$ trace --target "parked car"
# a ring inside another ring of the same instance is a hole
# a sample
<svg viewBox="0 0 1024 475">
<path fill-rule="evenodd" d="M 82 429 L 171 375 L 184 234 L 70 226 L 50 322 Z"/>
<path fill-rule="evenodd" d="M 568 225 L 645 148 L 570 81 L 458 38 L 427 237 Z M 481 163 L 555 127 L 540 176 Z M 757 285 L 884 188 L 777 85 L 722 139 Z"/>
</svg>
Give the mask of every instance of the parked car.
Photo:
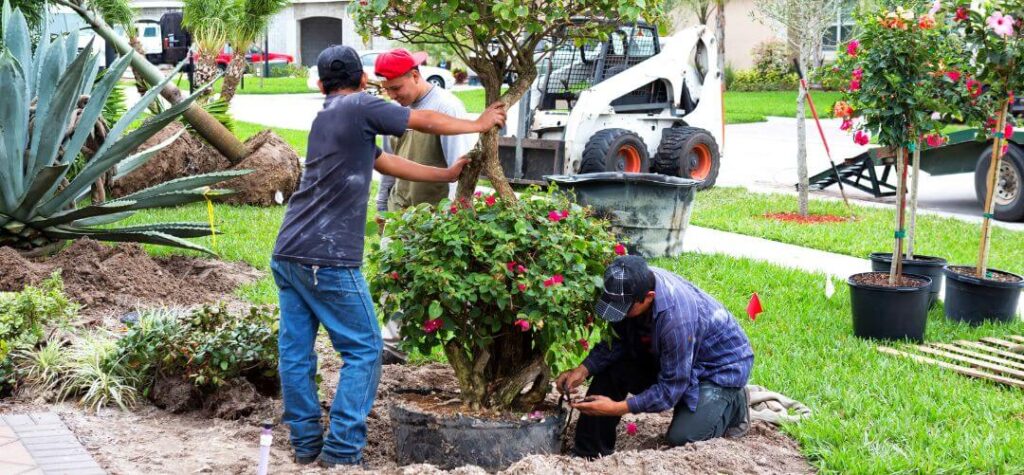
<svg viewBox="0 0 1024 475">
<path fill-rule="evenodd" d="M 160 22 L 148 20 L 139 20 L 135 25 L 137 32 L 137 36 L 142 46 L 144 54 L 149 61 L 154 64 L 159 64 L 163 62 L 163 45 Z"/>
<path fill-rule="evenodd" d="M 419 68 L 422 76 L 426 81 L 445 89 L 451 89 L 456 83 L 455 78 L 449 70 L 432 66 L 423 65 Z M 377 57 L 386 51 L 382 50 L 368 50 L 360 53 L 360 56 L 364 71 L 371 79 L 376 77 L 374 67 Z M 310 89 L 318 89 L 317 83 L 318 79 L 318 75 L 317 68 L 314 66 L 309 68 L 307 84 Z"/>
<path fill-rule="evenodd" d="M 232 59 L 233 50 L 230 45 L 225 45 L 216 59 L 217 64 L 222 70 L 226 68 Z M 252 45 L 246 53 L 245 58 L 247 63 L 256 63 L 264 61 L 264 55 L 263 51 L 259 46 Z M 286 54 L 270 52 L 268 56 L 270 62 L 282 62 L 290 64 L 294 61 L 294 56 Z M 198 62 L 199 58 L 198 53 L 193 53 L 193 59 Z"/>
</svg>

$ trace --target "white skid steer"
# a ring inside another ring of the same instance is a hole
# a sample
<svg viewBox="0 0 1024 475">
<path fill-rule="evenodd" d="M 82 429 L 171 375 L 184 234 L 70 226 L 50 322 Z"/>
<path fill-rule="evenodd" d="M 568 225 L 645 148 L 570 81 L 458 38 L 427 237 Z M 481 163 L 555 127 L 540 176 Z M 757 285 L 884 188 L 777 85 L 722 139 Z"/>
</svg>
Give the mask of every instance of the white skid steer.
<svg viewBox="0 0 1024 475">
<path fill-rule="evenodd" d="M 602 172 L 655 173 L 702 180 L 699 190 L 713 187 L 719 169 L 724 130 L 721 88 L 722 74 L 717 67 L 717 46 L 713 34 L 703 26 L 691 27 L 661 41 L 654 26 L 638 23 L 619 26 L 605 41 L 579 46 L 568 44 L 555 48 L 540 60 L 538 77 L 517 108 L 511 109 L 504 135 L 500 140 L 500 161 L 509 182 L 521 184 L 543 184 L 545 175 L 566 175 Z"/>
</svg>

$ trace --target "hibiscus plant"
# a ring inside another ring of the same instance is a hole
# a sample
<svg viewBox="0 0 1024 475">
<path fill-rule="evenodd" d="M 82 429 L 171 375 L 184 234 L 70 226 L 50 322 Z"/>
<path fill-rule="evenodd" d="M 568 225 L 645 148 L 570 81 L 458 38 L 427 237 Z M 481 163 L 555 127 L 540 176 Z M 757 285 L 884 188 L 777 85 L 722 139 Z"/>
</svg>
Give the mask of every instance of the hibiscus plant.
<svg viewBox="0 0 1024 475">
<path fill-rule="evenodd" d="M 399 318 L 404 347 L 429 354 L 436 348 L 442 348 L 459 381 L 462 401 L 472 409 L 530 411 L 550 391 L 550 375 L 575 366 L 601 332 L 601 321 L 593 319 L 593 304 L 601 288 L 605 265 L 626 249 L 615 240 L 606 221 L 595 218 L 553 188 L 544 191 L 534 188 L 522 193 L 519 201 L 503 200 L 494 195 L 480 195 L 435 207 L 424 204 L 390 215 L 382 243 L 368 258 L 377 271 L 370 276 L 370 283 L 386 318 Z"/>
<path fill-rule="evenodd" d="M 1024 75 L 1020 72 L 1024 63 L 1024 40 L 1021 36 L 1020 18 L 1024 18 L 1024 0 L 1000 0 L 980 1 L 957 0 L 949 2 L 948 13 L 955 37 L 960 38 L 963 44 L 961 56 L 974 59 L 969 63 L 974 83 L 964 110 L 969 112 L 968 121 L 978 127 L 979 139 L 993 140 L 992 153 L 987 174 L 985 203 L 976 273 L 978 277 L 986 277 L 991 234 L 991 221 L 994 211 L 994 196 L 997 186 L 1001 162 L 1008 149 L 1008 142 L 1013 133 L 1013 127 L 1010 122 L 1009 108 L 1013 100 L 1014 92 L 1024 90 Z"/>
<path fill-rule="evenodd" d="M 953 113 L 951 96 L 957 96 L 956 85 L 963 82 L 973 83 L 956 70 L 956 43 L 947 36 L 947 25 L 941 15 L 942 5 L 936 1 L 930 11 L 918 13 L 902 7 L 865 10 L 858 14 L 859 37 L 846 44 L 844 54 L 840 54 L 832 73 L 847 79 L 842 100 L 834 105 L 834 115 L 843 119 L 842 129 L 851 132 L 856 143 L 866 146 L 873 138 L 895 158 L 898 202 L 893 255 L 889 283 L 895 286 L 902 269 L 905 237 L 907 241 L 907 258 L 913 259 L 913 241 L 916 218 L 916 197 L 922 139 L 932 146 L 942 145 L 942 121 Z M 909 235 L 907 231 L 907 169 L 909 156 L 913 157 L 913 185 L 911 194 Z"/>
</svg>

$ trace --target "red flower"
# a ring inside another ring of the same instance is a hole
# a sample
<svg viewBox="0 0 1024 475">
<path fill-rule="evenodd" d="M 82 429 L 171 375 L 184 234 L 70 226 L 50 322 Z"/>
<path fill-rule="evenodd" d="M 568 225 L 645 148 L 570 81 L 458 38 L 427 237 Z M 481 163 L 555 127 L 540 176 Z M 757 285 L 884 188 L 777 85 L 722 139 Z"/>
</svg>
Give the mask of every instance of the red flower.
<svg viewBox="0 0 1024 475">
<path fill-rule="evenodd" d="M 589 342 L 585 339 L 582 338 L 578 340 L 578 344 L 585 350 L 589 350 Z"/>
<path fill-rule="evenodd" d="M 969 94 L 973 97 L 978 97 L 982 92 L 982 86 L 980 82 L 972 78 L 968 78 L 966 82 L 966 87 Z"/>
<path fill-rule="evenodd" d="M 493 206 L 496 202 L 496 197 L 493 195 L 489 195 L 485 200 L 486 205 L 489 206 Z"/>
<path fill-rule="evenodd" d="M 848 55 L 852 57 L 856 57 L 857 55 L 860 44 L 858 40 L 855 39 L 848 43 L 846 51 Z"/>
<path fill-rule="evenodd" d="M 968 20 L 968 12 L 967 8 L 963 7 L 958 7 L 956 11 L 955 18 L 956 21 L 964 21 Z"/>
<path fill-rule="evenodd" d="M 554 283 L 559 284 L 563 283 L 564 281 L 564 277 L 560 274 L 556 274 L 551 278 Z"/>
<path fill-rule="evenodd" d="M 1007 123 L 1004 128 L 1004 138 L 1008 139 L 1012 138 L 1014 131 L 1013 125 L 1008 123 Z"/>
<path fill-rule="evenodd" d="M 862 130 L 858 130 L 854 135 L 854 142 L 858 145 L 862 146 L 867 145 L 870 141 L 870 136 Z"/>
<path fill-rule="evenodd" d="M 997 120 L 991 117 L 986 120 L 986 127 L 994 133 L 996 130 Z"/>
<path fill-rule="evenodd" d="M 861 68 L 856 68 L 852 73 L 852 77 L 858 81 L 862 79 L 863 77 L 863 69 Z"/>
<path fill-rule="evenodd" d="M 509 272 L 512 272 L 515 268 L 516 264 L 517 265 L 515 261 L 508 261 L 506 265 Z"/>
<path fill-rule="evenodd" d="M 443 325 L 443 319 L 437 318 L 438 319 L 427 320 L 424 322 L 423 327 L 424 332 L 430 334 L 435 332 L 440 329 Z"/>
<path fill-rule="evenodd" d="M 458 212 L 458 206 L 453 204 L 450 208 L 450 213 L 455 214 Z"/>
<path fill-rule="evenodd" d="M 852 79 L 849 85 L 849 91 L 853 92 L 855 91 L 859 91 L 861 88 L 861 83 L 859 79 L 853 78 L 855 79 Z"/>
<path fill-rule="evenodd" d="M 474 197 L 478 198 L 482 196 L 482 192 L 481 191 L 477 191 L 474 193 Z"/>
<path fill-rule="evenodd" d="M 840 127 L 840 130 L 845 131 L 849 131 L 852 127 L 852 121 L 849 119 L 844 119 Z"/>
<path fill-rule="evenodd" d="M 563 210 L 560 215 L 561 218 L 563 219 L 568 218 L 569 214 L 569 211 L 567 210 Z"/>
<path fill-rule="evenodd" d="M 557 222 L 561 220 L 562 216 L 556 211 L 553 210 L 549 212 L 548 219 L 553 222 Z"/>
<path fill-rule="evenodd" d="M 961 78 L 961 73 L 958 71 L 953 70 L 955 71 L 949 71 L 945 73 L 946 77 L 948 77 L 952 82 L 957 83 Z"/>
<path fill-rule="evenodd" d="M 521 292 L 525 292 L 527 288 L 527 285 L 524 283 L 520 283 L 518 284 L 518 288 Z"/>
<path fill-rule="evenodd" d="M 550 287 L 555 284 L 554 283 L 553 279 L 550 278 L 543 281 L 544 288 L 545 287 Z"/>
<path fill-rule="evenodd" d="M 522 274 L 526 273 L 527 272 L 527 268 L 524 267 L 526 266 L 521 265 L 517 265 L 516 269 L 517 273 Z"/>
<path fill-rule="evenodd" d="M 634 436 L 636 435 L 638 431 L 636 423 L 632 422 L 629 422 L 626 427 L 626 433 L 629 435 Z"/>
<path fill-rule="evenodd" d="M 833 116 L 839 118 L 848 118 L 852 117 L 854 111 L 848 103 L 844 101 L 839 101 L 835 103 L 833 110 Z"/>
<path fill-rule="evenodd" d="M 918 23 L 919 28 L 926 30 L 930 29 L 934 27 L 936 23 L 934 15 L 926 14 L 928 15 L 923 15 L 919 18 Z"/>
<path fill-rule="evenodd" d="M 627 251 L 625 247 L 622 243 L 617 243 L 614 248 L 614 250 L 615 254 L 620 256 L 624 255 L 628 252 Z"/>
<path fill-rule="evenodd" d="M 530 322 L 526 320 L 522 319 L 520 319 L 515 321 L 514 325 L 518 327 L 519 327 L 520 331 L 525 332 L 529 330 L 530 328 Z"/>
<path fill-rule="evenodd" d="M 945 143 L 945 138 L 938 134 L 925 135 L 925 139 L 929 147 L 938 147 Z"/>
<path fill-rule="evenodd" d="M 395 271 L 394 271 L 390 273 L 391 280 L 392 279 L 397 281 L 398 279 L 399 281 L 400 275 Z"/>
<path fill-rule="evenodd" d="M 586 322 L 588 326 L 593 324 L 594 322 L 594 316 L 592 315 L 588 315 Z"/>
</svg>

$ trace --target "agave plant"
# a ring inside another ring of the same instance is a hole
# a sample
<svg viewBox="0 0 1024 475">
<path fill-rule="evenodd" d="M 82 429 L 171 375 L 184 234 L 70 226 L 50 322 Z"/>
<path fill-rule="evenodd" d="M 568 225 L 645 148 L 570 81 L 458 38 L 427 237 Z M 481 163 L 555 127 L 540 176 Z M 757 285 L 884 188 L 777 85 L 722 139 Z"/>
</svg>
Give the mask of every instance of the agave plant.
<svg viewBox="0 0 1024 475">
<path fill-rule="evenodd" d="M 201 223 L 167 223 L 122 227 L 109 226 L 140 210 L 179 205 L 231 193 L 225 190 L 210 190 L 210 185 L 247 173 L 243 171 L 226 171 L 175 179 L 111 201 L 88 202 L 88 192 L 92 183 L 111 171 L 116 179 L 134 170 L 177 137 L 138 153 L 133 153 L 140 145 L 182 114 L 198 96 L 194 95 L 154 115 L 133 131 L 128 128 L 155 101 L 174 73 L 152 88 L 114 124 L 100 144 L 92 144 L 86 164 L 70 179 L 67 172 L 92 136 L 108 98 L 130 62 L 130 56 L 119 57 L 97 82 L 97 57 L 92 52 L 91 44 L 78 54 L 76 34 L 50 41 L 45 26 L 34 49 L 26 19 L 18 10 L 11 11 L 5 2 L 2 29 L 3 46 L 0 50 L 0 147 L 0 245 L 28 251 L 82 237 L 108 241 L 129 241 L 173 246 L 209 252 L 206 248 L 184 239 L 211 235 L 210 225 Z"/>
</svg>

